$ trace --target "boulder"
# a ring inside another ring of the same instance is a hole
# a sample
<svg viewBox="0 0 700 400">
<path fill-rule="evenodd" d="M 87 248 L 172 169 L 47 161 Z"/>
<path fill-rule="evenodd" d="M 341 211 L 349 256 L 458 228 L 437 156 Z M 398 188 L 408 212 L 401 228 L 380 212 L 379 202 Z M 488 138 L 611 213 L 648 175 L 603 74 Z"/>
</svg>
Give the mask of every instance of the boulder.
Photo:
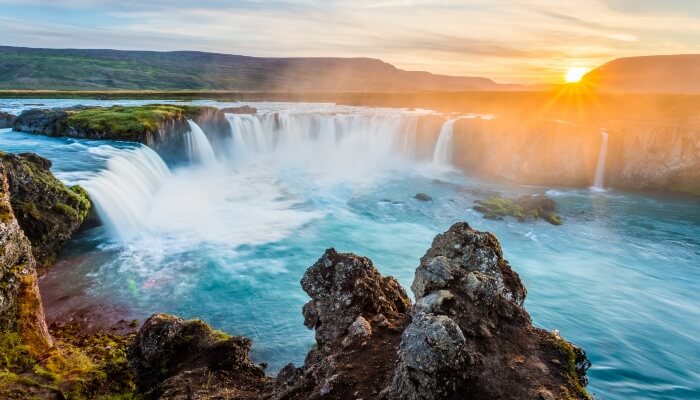
<svg viewBox="0 0 700 400">
<path fill-rule="evenodd" d="M 554 334 L 532 326 L 530 317 L 523 307 L 526 291 L 519 277 L 504 258 L 498 241 L 492 234 L 473 230 L 465 223 L 457 223 L 446 232 L 435 237 L 431 247 L 421 259 L 412 287 L 416 301 L 413 318 L 403 334 L 399 352 L 399 361 L 392 383 L 381 394 L 386 399 L 446 399 L 467 397 L 477 399 L 532 399 L 543 398 L 590 399 L 584 388 L 587 382 L 585 373 L 590 364 L 582 351 Z"/>
<path fill-rule="evenodd" d="M 554 200 L 542 194 L 537 194 L 533 195 L 524 195 L 515 199 L 498 196 L 493 196 L 486 200 L 475 200 L 474 210 L 483 214 L 484 218 L 499 220 L 507 216 L 515 217 L 518 221 L 523 222 L 531 220 L 542 219 L 554 225 L 561 225 L 561 218 L 556 211 L 557 206 Z"/>
<path fill-rule="evenodd" d="M 63 245 L 81 225 L 91 211 L 91 205 L 87 192 L 79 186 L 67 187 L 50 172 L 51 161 L 32 153 L 24 153 L 18 155 L 0 152 L 0 160 L 5 167 L 12 207 L 21 228 L 31 243 L 31 249 L 37 262 L 37 268 L 41 270 L 47 268 L 53 264 L 59 251 Z"/>
<path fill-rule="evenodd" d="M 274 398 L 330 398 L 374 398 L 390 382 L 402 331 L 408 320 L 407 312 L 410 308 L 410 301 L 403 289 L 393 277 L 382 277 L 369 259 L 352 254 L 339 253 L 329 248 L 318 261 L 306 271 L 301 283 L 311 299 L 303 308 L 306 326 L 315 330 L 317 345 L 308 353 L 304 366 L 298 369 L 288 366 L 279 373 Z"/>
<path fill-rule="evenodd" d="M 140 329 L 128 354 L 129 363 L 133 371 L 136 385 L 141 392 L 148 393 L 148 397 L 165 399 L 218 398 L 225 392 L 229 398 L 251 398 L 263 392 L 272 384 L 273 380 L 265 376 L 263 367 L 253 364 L 248 355 L 252 342 L 246 338 L 226 335 L 222 332 L 213 330 L 210 326 L 199 320 L 185 320 L 168 314 L 155 314 L 148 319 Z"/>
<path fill-rule="evenodd" d="M 15 115 L 0 111 L 0 129 L 11 128 L 13 125 L 17 117 Z"/>
<path fill-rule="evenodd" d="M 433 200 L 432 197 L 425 193 L 419 192 L 421 193 L 417 193 L 413 198 L 419 201 L 428 202 L 426 201 L 431 201 Z"/>
</svg>

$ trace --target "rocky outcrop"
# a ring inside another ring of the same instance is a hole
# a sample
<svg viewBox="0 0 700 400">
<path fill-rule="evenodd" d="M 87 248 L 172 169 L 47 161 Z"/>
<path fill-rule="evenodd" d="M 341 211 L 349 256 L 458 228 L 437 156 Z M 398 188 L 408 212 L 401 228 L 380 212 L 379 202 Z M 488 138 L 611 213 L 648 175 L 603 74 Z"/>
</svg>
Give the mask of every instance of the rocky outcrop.
<svg viewBox="0 0 700 400">
<path fill-rule="evenodd" d="M 0 111 L 0 129 L 3 129 L 12 127 L 17 117 L 15 115 Z"/>
<path fill-rule="evenodd" d="M 412 306 L 405 292 L 393 277 L 382 277 L 369 259 L 329 249 L 304 275 L 301 284 L 311 299 L 303 308 L 305 326 L 315 330 L 317 344 L 309 352 L 303 366 L 288 365 L 281 370 L 273 385 L 248 358 L 249 341 L 218 334 L 199 321 L 185 321 L 168 315 L 154 315 L 139 332 L 131 357 L 139 388 L 152 396 L 165 398 L 354 399 L 591 399 L 584 388 L 587 382 L 585 372 L 590 365 L 583 351 L 554 334 L 532 326 L 529 315 L 523 308 L 526 292 L 523 283 L 504 258 L 498 241 L 492 234 L 473 230 L 465 223 L 458 223 L 436 238 L 418 266 L 412 288 L 417 302 Z"/>
<path fill-rule="evenodd" d="M 496 196 L 490 198 L 486 200 L 476 200 L 473 209 L 483 214 L 484 218 L 500 220 L 507 216 L 515 217 L 518 221 L 523 222 L 531 220 L 542 219 L 554 225 L 561 225 L 561 218 L 556 212 L 557 205 L 555 201 L 545 195 L 539 194 L 535 195 L 524 195 L 514 199 Z"/>
<path fill-rule="evenodd" d="M 90 212 L 91 204 L 87 193 L 80 186 L 67 187 L 52 175 L 50 168 L 52 162 L 33 153 L 26 153 L 17 155 L 0 152 L 0 159 L 5 169 L 12 207 L 22 230 L 31 243 L 31 249 L 40 269 L 46 268 L 53 264 L 61 247 L 81 225 Z"/>
<path fill-rule="evenodd" d="M 182 160 L 186 153 L 186 134 L 190 129 L 187 121 L 192 120 L 201 126 L 212 142 L 231 138 L 231 128 L 223 113 L 215 107 L 175 105 L 145 105 L 131 107 L 117 106 L 101 108 L 79 106 L 62 109 L 34 109 L 23 111 L 13 124 L 13 130 L 50 136 L 62 136 L 80 138 L 140 142 L 151 147 L 167 160 L 174 161 Z"/>
<path fill-rule="evenodd" d="M 147 393 L 149 398 L 176 399 L 209 399 L 218 398 L 241 399 L 255 398 L 271 386 L 272 380 L 265 376 L 263 367 L 255 365 L 250 361 L 248 354 L 251 344 L 251 340 L 241 337 L 229 336 L 213 329 L 199 320 L 186 320 L 165 314 L 156 314 L 149 318 L 142 327 L 129 351 L 129 362 L 134 372 L 136 385 L 141 392 Z"/>
<path fill-rule="evenodd" d="M 14 214 L 10 200 L 11 196 L 8 174 L 8 169 L 4 161 L 0 161 L 0 335 L 18 334 L 31 355 L 36 357 L 42 355 L 54 344 L 45 323 L 43 310 L 37 282 L 36 263 L 32 254 L 30 242 L 25 236 Z"/>
<path fill-rule="evenodd" d="M 498 241 L 492 234 L 473 230 L 465 223 L 454 224 L 447 232 L 436 237 L 431 247 L 421 259 L 412 287 L 416 300 L 412 321 L 404 332 L 399 352 L 399 363 L 392 383 L 383 393 L 388 399 L 447 399 L 464 397 L 478 399 L 587 399 L 585 371 L 590 365 L 582 351 L 552 333 L 533 327 L 529 316 L 523 307 L 526 291 L 517 273 L 512 270 L 504 258 Z"/>
<path fill-rule="evenodd" d="M 234 107 L 230 107 L 221 109 L 221 111 L 225 113 L 236 114 L 247 114 L 252 115 L 257 113 L 257 108 L 246 105 L 242 105 L 244 106 Z"/>
<path fill-rule="evenodd" d="M 389 382 L 389 372 L 395 364 L 401 332 L 408 321 L 407 313 L 410 308 L 410 301 L 400 284 L 393 277 L 382 277 L 369 259 L 351 254 L 339 253 L 330 248 L 316 263 L 307 270 L 301 282 L 303 288 L 312 299 L 303 307 L 304 323 L 309 329 L 315 329 L 317 345 L 310 350 L 303 366 L 297 369 L 290 364 L 278 374 L 275 398 L 287 399 L 342 398 L 374 398 Z"/>
</svg>

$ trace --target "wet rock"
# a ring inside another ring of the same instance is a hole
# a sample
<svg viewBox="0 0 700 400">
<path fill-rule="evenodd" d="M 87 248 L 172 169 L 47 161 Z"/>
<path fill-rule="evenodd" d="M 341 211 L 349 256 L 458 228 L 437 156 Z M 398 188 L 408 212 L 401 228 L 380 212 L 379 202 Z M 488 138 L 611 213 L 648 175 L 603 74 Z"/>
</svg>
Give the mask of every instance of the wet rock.
<svg viewBox="0 0 700 400">
<path fill-rule="evenodd" d="M 12 209 L 10 186 L 8 179 L 8 169 L 6 163 L 0 159 L 0 335 L 17 333 L 32 356 L 37 357 L 44 354 L 53 344 L 53 340 L 49 334 L 44 318 L 43 308 L 37 282 L 36 263 L 32 254 L 30 242 L 23 233 Z"/>
<path fill-rule="evenodd" d="M 11 128 L 13 125 L 17 117 L 15 115 L 0 111 L 0 129 Z"/>
<path fill-rule="evenodd" d="M 214 330 L 202 321 L 196 320 L 186 320 L 166 314 L 157 314 L 150 317 L 140 329 L 134 343 L 129 350 L 129 362 L 134 372 L 135 382 L 140 392 L 148 392 L 150 397 L 168 399 L 213 398 L 225 391 L 241 393 L 252 396 L 259 394 L 272 384 L 272 380 L 265 376 L 263 368 L 252 363 L 248 355 L 252 342 L 247 338 L 232 336 Z"/>
<path fill-rule="evenodd" d="M 489 219 L 499 220 L 507 216 L 515 217 L 518 221 L 523 222 L 531 220 L 542 219 L 554 225 L 561 225 L 561 218 L 556 212 L 556 202 L 545 195 L 538 194 L 536 195 L 525 195 L 514 199 L 498 196 L 494 196 L 484 201 L 476 200 L 473 209 L 483 214 L 484 218 Z"/>
<path fill-rule="evenodd" d="M 520 279 L 503 257 L 499 243 L 493 234 L 473 230 L 465 223 L 458 223 L 434 239 L 432 246 L 421 259 L 412 287 L 416 300 L 414 317 L 404 332 L 399 353 L 400 360 L 391 385 L 382 392 L 383 397 L 390 399 L 443 399 L 458 398 L 468 392 L 470 398 L 509 399 L 538 399 L 545 390 L 556 398 L 587 399 L 585 374 L 588 364 L 584 354 L 567 342 L 543 330 L 533 327 L 528 314 L 523 307 L 526 291 Z"/>
<path fill-rule="evenodd" d="M 425 193 L 419 192 L 421 193 L 417 193 L 413 198 L 419 201 L 428 202 L 426 201 L 431 201 L 433 200 L 432 197 Z"/>
<path fill-rule="evenodd" d="M 225 113 L 236 114 L 248 114 L 252 115 L 257 113 L 257 108 L 246 105 L 242 105 L 244 106 L 234 107 L 222 108 L 221 111 Z"/>
<path fill-rule="evenodd" d="M 58 252 L 63 245 L 82 224 L 89 214 L 91 205 L 87 192 L 79 186 L 67 187 L 50 172 L 51 161 L 32 153 L 25 153 L 17 155 L 0 152 L 0 159 L 5 166 L 13 210 L 24 233 L 31 242 L 32 251 L 40 269 L 45 269 L 53 264 Z"/>
</svg>

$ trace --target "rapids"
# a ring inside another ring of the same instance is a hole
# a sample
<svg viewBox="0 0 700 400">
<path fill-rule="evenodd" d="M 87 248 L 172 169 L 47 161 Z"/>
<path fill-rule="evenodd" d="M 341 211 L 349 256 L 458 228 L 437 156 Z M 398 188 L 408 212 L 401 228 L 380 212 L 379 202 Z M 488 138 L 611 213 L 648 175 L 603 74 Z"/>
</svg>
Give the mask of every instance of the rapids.
<svg viewBox="0 0 700 400">
<path fill-rule="evenodd" d="M 304 327 L 300 308 L 308 299 L 298 283 L 304 272 L 328 246 L 370 257 L 383 274 L 394 276 L 408 289 L 416 266 L 435 235 L 461 219 L 478 229 L 494 232 L 502 243 L 506 257 L 528 287 L 527 307 L 535 324 L 549 330 L 558 329 L 565 338 L 585 348 L 592 362 L 590 390 L 602 399 L 651 398 L 696 398 L 700 396 L 700 293 L 700 207 L 695 200 L 654 197 L 618 192 L 499 185 L 481 181 L 445 165 L 449 163 L 449 122 L 423 151 L 416 117 L 427 112 L 317 104 L 260 103 L 257 115 L 226 115 L 234 131 L 227 148 L 211 148 L 204 131 L 195 138 L 193 163 L 167 167 L 153 150 L 134 144 L 44 137 L 0 130 L 0 150 L 15 152 L 34 151 L 54 161 L 53 171 L 65 182 L 82 184 L 92 196 L 105 225 L 78 234 L 61 255 L 59 262 L 40 282 L 48 318 L 66 318 L 97 309 L 108 319 L 143 319 L 154 312 L 170 312 L 186 317 L 198 317 L 225 331 L 253 338 L 255 360 L 268 362 L 273 373 L 290 361 L 300 365 L 313 340 L 313 333 Z M 472 210 L 473 201 L 496 193 L 511 195 L 544 191 L 557 200 L 565 224 L 556 227 L 543 222 L 489 221 Z M 412 198 L 418 191 L 431 195 L 433 202 L 419 202 Z M 78 101 L 29 100 L 25 103 L 74 104 Z M 2 102 L 21 111 L 21 101 Z M 199 102 L 224 107 L 231 103 Z"/>
</svg>

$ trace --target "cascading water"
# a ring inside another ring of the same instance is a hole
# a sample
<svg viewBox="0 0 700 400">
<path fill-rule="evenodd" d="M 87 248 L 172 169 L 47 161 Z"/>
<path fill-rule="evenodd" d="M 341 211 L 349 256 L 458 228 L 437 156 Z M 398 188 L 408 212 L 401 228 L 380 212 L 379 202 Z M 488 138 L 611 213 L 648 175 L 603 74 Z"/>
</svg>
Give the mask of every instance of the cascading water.
<svg viewBox="0 0 700 400">
<path fill-rule="evenodd" d="M 316 157 L 332 156 L 336 158 L 345 156 L 360 157 L 365 161 L 391 158 L 415 159 L 416 151 L 416 135 L 417 117 L 402 115 L 364 115 L 296 113 L 263 113 L 255 115 L 226 114 L 232 128 L 234 152 L 238 157 L 249 157 L 254 154 L 298 155 L 312 151 Z"/>
<path fill-rule="evenodd" d="M 607 153 L 608 137 L 608 133 L 605 129 L 601 129 L 601 144 L 598 157 L 595 176 L 594 182 L 593 189 L 598 190 L 604 190 L 604 180 L 605 168 Z"/>
<path fill-rule="evenodd" d="M 94 177 L 80 184 L 88 191 L 100 217 L 108 232 L 115 238 L 123 241 L 131 238 L 140 230 L 152 205 L 151 201 L 155 193 L 163 183 L 171 174 L 167 166 L 155 151 L 145 146 L 133 149 L 123 150 L 114 149 L 114 155 L 107 162 L 107 168 Z"/>
<path fill-rule="evenodd" d="M 216 162 L 216 157 L 213 149 L 206 135 L 200 127 L 192 120 L 188 120 L 188 122 L 190 129 L 186 136 L 186 140 L 187 150 L 190 161 L 197 162 L 204 164 L 211 164 Z"/>
<path fill-rule="evenodd" d="M 453 127 L 456 120 L 448 120 L 443 124 L 433 154 L 433 163 L 438 165 L 447 166 L 451 166 L 453 158 L 453 147 L 454 131 Z"/>
</svg>

